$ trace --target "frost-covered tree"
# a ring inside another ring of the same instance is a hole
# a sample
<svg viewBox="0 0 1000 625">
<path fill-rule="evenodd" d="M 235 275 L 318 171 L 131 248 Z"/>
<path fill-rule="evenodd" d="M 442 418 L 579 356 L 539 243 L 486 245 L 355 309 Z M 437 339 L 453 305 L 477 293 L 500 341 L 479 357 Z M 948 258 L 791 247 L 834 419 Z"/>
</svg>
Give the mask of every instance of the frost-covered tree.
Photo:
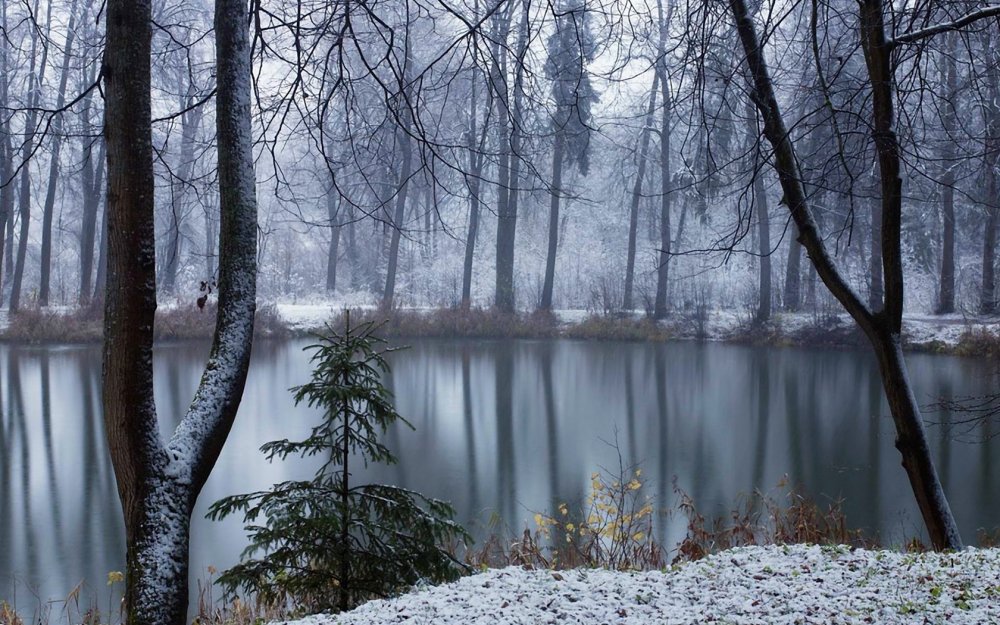
<svg viewBox="0 0 1000 625">
<path fill-rule="evenodd" d="M 552 96 L 555 108 L 551 125 L 553 140 L 551 189 L 548 241 L 545 273 L 540 305 L 541 310 L 551 310 L 559 224 L 560 201 L 563 195 L 562 177 L 565 165 L 574 166 L 584 175 L 588 173 L 590 162 L 590 143 L 592 127 L 592 107 L 598 98 L 587 69 L 596 54 L 596 42 L 591 29 L 589 12 L 585 0 L 565 0 L 557 4 L 554 31 L 547 41 L 547 56 L 544 69 L 546 77 L 552 82 Z"/>
<path fill-rule="evenodd" d="M 124 515 L 127 542 L 125 599 L 128 623 L 136 625 L 181 625 L 186 622 L 190 516 L 198 496 L 217 459 L 233 423 L 245 383 L 251 350 L 256 290 L 256 205 L 250 117 L 250 50 L 247 5 L 241 0 L 216 0 L 215 12 L 218 168 L 221 213 L 219 301 L 217 323 L 209 359 L 192 403 L 169 441 L 161 440 L 153 393 L 153 321 L 157 304 L 154 223 L 154 187 L 151 100 L 152 3 L 148 0 L 110 0 L 107 5 L 107 30 L 103 72 L 106 100 L 104 129 L 108 153 L 108 261 L 103 350 L 103 401 L 105 428 Z"/>
</svg>

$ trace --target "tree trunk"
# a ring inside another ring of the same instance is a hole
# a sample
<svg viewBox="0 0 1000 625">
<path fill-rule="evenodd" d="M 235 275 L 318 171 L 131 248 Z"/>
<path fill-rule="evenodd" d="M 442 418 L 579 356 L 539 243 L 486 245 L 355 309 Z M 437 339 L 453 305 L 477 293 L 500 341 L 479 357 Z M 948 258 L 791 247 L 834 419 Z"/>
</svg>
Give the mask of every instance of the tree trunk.
<svg viewBox="0 0 1000 625">
<path fill-rule="evenodd" d="M 107 27 L 104 68 L 106 102 L 105 127 L 108 155 L 108 267 L 103 356 L 103 397 L 105 428 L 125 518 L 127 544 L 125 601 L 129 625 L 183 625 L 186 621 L 190 514 L 232 425 L 245 382 L 250 353 L 255 302 L 256 218 L 250 120 L 250 64 L 247 10 L 242 0 L 217 0 L 215 20 L 217 67 L 217 126 L 221 214 L 221 268 L 218 315 L 209 361 L 190 407 L 166 446 L 160 440 L 153 393 L 152 352 L 156 289 L 150 78 L 151 8 L 150 0 L 110 0 L 107 5 Z"/>
<path fill-rule="evenodd" d="M 539 310 L 548 311 L 552 309 L 555 264 L 558 241 L 560 203 L 562 192 L 562 175 L 564 151 L 564 135 L 560 128 L 556 131 L 552 159 L 552 183 L 548 232 L 548 244 L 544 279 Z"/>
<path fill-rule="evenodd" d="M 998 173 L 997 169 L 1000 165 L 1000 71 L 997 67 L 1000 57 L 994 49 L 990 29 L 986 29 L 984 37 L 986 44 L 985 49 L 991 57 L 986 63 L 987 85 L 987 96 L 984 111 L 986 131 L 984 157 L 985 180 L 986 184 L 985 201 L 987 209 L 982 258 L 982 280 L 980 304 L 980 313 L 990 315 L 997 313 L 996 279 L 996 257 L 997 231 L 1000 224 L 1000 198 L 998 198 Z"/>
<path fill-rule="evenodd" d="M 401 234 L 404 225 L 405 209 L 412 164 L 410 129 L 411 121 L 408 111 L 404 111 L 399 114 L 404 126 L 397 132 L 400 148 L 401 169 L 399 173 L 397 192 L 395 199 L 395 207 L 391 222 L 391 238 L 387 261 L 386 279 L 380 309 L 384 311 L 392 310 L 393 304 Z M 411 61 L 409 36 L 407 32 L 406 49 L 406 63 L 407 69 Z M 408 74 L 404 70 L 404 84 Z"/>
<path fill-rule="evenodd" d="M 755 101 L 765 123 L 764 134 L 774 150 L 775 167 L 792 217 L 798 227 L 799 240 L 807 250 L 820 278 L 869 338 L 879 362 L 881 376 L 896 428 L 897 444 L 915 497 L 935 549 L 960 549 L 962 544 L 958 530 L 930 455 L 923 424 L 907 375 L 900 347 L 903 291 L 901 241 L 901 189 L 899 149 L 893 128 L 894 116 L 892 94 L 893 76 L 890 67 L 890 46 L 885 39 L 882 3 L 878 0 L 862 0 L 860 20 L 861 37 L 872 91 L 873 129 L 878 155 L 882 197 L 882 241 L 885 300 L 884 311 L 874 314 L 841 275 L 818 230 L 806 198 L 797 166 L 797 158 L 776 99 L 762 48 L 744 0 L 728 0 L 754 82 Z"/>
<path fill-rule="evenodd" d="M 624 289 L 623 308 L 625 312 L 631 311 L 633 307 L 633 292 L 636 245 L 640 200 L 642 196 L 642 183 L 645 176 L 647 154 L 653 114 L 655 106 L 659 81 L 659 72 L 655 71 L 653 85 L 650 94 L 649 103 L 640 140 L 637 175 L 633 188 L 631 200 L 626 269 Z"/>
<path fill-rule="evenodd" d="M 27 165 L 34 151 L 34 142 L 37 129 L 37 111 L 40 100 L 40 93 L 47 64 L 48 45 L 43 46 L 36 76 L 36 56 L 39 34 L 37 29 L 31 29 L 32 45 L 29 71 L 30 83 L 29 102 L 30 106 L 25 123 L 25 137 L 22 147 L 22 161 L 24 165 L 21 172 L 19 198 L 19 213 L 21 221 L 16 259 L 14 267 L 9 308 L 10 313 L 17 313 L 20 307 L 20 300 L 27 249 L 30 220 L 31 192 L 30 169 Z M 43 36 L 48 38 L 51 22 L 51 2 L 49 5 L 46 32 Z M 34 8 L 37 15 L 37 1 Z"/>
<path fill-rule="evenodd" d="M 510 313 L 515 311 L 514 264 L 519 181 L 520 177 L 520 151 L 522 127 L 521 112 L 522 90 L 524 71 L 524 56 L 527 50 L 529 21 L 528 6 L 525 1 L 522 10 L 522 17 L 518 33 L 517 56 L 513 89 L 514 105 L 512 111 L 510 105 L 510 91 L 507 85 L 506 41 L 510 33 L 510 16 L 498 19 L 498 33 L 491 78 L 491 88 L 496 91 L 500 150 L 498 169 L 498 214 L 495 306 L 499 311 Z"/>
<path fill-rule="evenodd" d="M 481 206 L 480 190 L 483 165 L 483 147 L 486 125 L 483 129 L 483 139 L 476 141 L 479 135 L 478 124 L 478 109 L 476 83 L 474 76 L 471 82 L 471 110 L 467 141 L 467 148 L 469 156 L 469 172 L 464 175 L 465 181 L 470 195 L 469 218 L 469 227 L 466 235 L 462 286 L 461 307 L 467 310 L 471 304 L 471 288 L 475 248 L 478 234 Z"/>
<path fill-rule="evenodd" d="M 59 179 L 59 165 L 63 135 L 63 113 L 55 114 L 51 128 L 52 147 L 46 195 L 43 210 L 43 227 L 42 232 L 39 298 L 38 302 L 40 306 L 49 306 L 52 242 L 52 225 L 54 214 L 56 187 Z M 69 8 L 69 19 L 63 55 L 63 62 L 57 96 L 56 109 L 60 110 L 65 106 L 67 84 L 69 76 L 73 45 L 76 33 L 76 11 L 77 1 L 73 0 Z"/>
<path fill-rule="evenodd" d="M 783 310 L 790 312 L 798 312 L 801 308 L 801 246 L 798 238 L 789 240 L 789 244 L 783 295 Z M 792 228 L 797 230 L 796 225 Z"/>
<path fill-rule="evenodd" d="M 671 238 L 672 170 L 670 156 L 670 125 L 673 103 L 666 63 L 666 52 L 670 15 L 673 9 L 673 2 L 669 5 L 668 14 L 664 16 L 662 0 L 658 0 L 657 5 L 660 30 L 659 37 L 657 70 L 660 76 L 659 84 L 661 92 L 662 107 L 660 133 L 660 246 L 657 265 L 657 284 L 654 307 L 654 319 L 664 319 L 667 314 L 667 293 L 669 281 L 669 265 L 672 251 Z"/>
<path fill-rule="evenodd" d="M 882 275 L 882 239 L 881 235 L 882 207 L 880 201 L 876 200 L 870 202 L 870 242 L 869 273 L 869 308 L 876 312 L 882 309 L 883 305 L 884 293 Z"/>
<path fill-rule="evenodd" d="M 940 279 L 940 287 L 936 312 L 941 315 L 955 312 L 955 220 L 954 189 L 956 178 L 954 170 L 956 155 L 955 134 L 957 130 L 957 114 L 955 98 L 957 97 L 957 72 L 955 58 L 957 36 L 953 33 L 947 33 L 946 52 L 943 56 L 942 81 L 945 85 L 946 91 L 943 104 L 942 127 L 944 132 L 943 143 L 940 154 L 943 170 L 941 175 L 942 251 Z"/>
<path fill-rule="evenodd" d="M 181 148 L 175 177 L 171 179 L 170 190 L 171 195 L 170 210 L 170 219 L 167 232 L 166 258 L 163 267 L 161 288 L 164 294 L 173 295 L 176 290 L 176 281 L 180 263 L 182 232 L 184 219 L 187 208 L 185 202 L 195 158 L 195 142 L 200 126 L 203 109 L 195 106 L 196 100 L 196 88 L 190 73 L 190 68 L 179 72 L 178 84 L 186 90 L 179 103 L 184 112 L 181 116 Z"/>
<path fill-rule="evenodd" d="M 95 163 L 93 156 L 93 140 L 86 137 L 83 152 L 83 213 L 81 219 L 80 252 L 80 281 L 79 302 L 81 306 L 87 306 L 91 300 L 94 259 L 94 250 L 97 226 L 97 214 L 104 191 L 105 149 L 103 141 Z"/>
<path fill-rule="evenodd" d="M 8 231 L 12 229 L 12 224 L 14 205 L 14 152 L 11 140 L 9 115 L 0 115 L 0 269 L 2 269 L 5 254 L 9 254 L 9 249 L 6 245 Z M 7 37 L 0 37 L 0 107 L 9 107 L 9 43 Z M 7 33 L 7 3 L 0 5 L 0 28 Z M 0 306 L 3 300 L 3 280 L 0 274 Z"/>
<path fill-rule="evenodd" d="M 326 284 L 326 293 L 333 294 L 336 290 L 340 235 L 341 225 L 339 215 L 339 206 L 336 187 L 331 184 L 331 187 L 327 194 L 327 205 L 331 239 L 329 245 L 328 250 Z"/>
<path fill-rule="evenodd" d="M 108 251 L 108 202 L 107 191 L 103 195 L 104 214 L 101 224 L 101 235 L 98 248 L 98 260 L 94 284 L 94 296 L 92 300 L 92 306 L 100 306 L 104 304 L 107 279 Z"/>
<path fill-rule="evenodd" d="M 759 300 L 755 320 L 759 324 L 767 322 L 771 315 L 772 286 L 771 279 L 771 250 L 769 209 L 762 176 L 756 175 L 753 185 L 754 202 L 758 216 L 758 251 L 760 264 L 759 269 Z"/>
</svg>

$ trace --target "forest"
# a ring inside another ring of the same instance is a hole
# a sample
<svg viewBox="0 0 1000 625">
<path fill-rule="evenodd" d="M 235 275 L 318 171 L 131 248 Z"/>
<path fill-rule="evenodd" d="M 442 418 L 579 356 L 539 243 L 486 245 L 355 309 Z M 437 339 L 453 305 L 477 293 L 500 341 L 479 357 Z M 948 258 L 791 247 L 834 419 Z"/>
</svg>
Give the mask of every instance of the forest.
<svg viewBox="0 0 1000 625">
<path fill-rule="evenodd" d="M 0 386 L 2 467 L 0 550 L 41 586 L 39 517 L 58 545 L 70 540 L 59 483 L 71 479 L 57 460 L 74 409 L 52 410 L 62 376 L 72 376 L 86 415 L 83 463 L 99 475 L 85 486 L 114 517 L 92 563 L 75 563 L 93 583 L 95 562 L 120 567 L 121 619 L 131 624 L 184 624 L 191 612 L 192 541 L 203 541 L 201 519 L 245 515 L 241 561 L 219 578 L 229 601 L 238 593 L 281 618 L 323 611 L 391 612 L 374 599 L 407 601 L 407 590 L 440 581 L 445 604 L 477 568 L 497 586 L 550 583 L 524 570 L 564 570 L 585 586 L 588 568 L 664 574 L 646 586 L 613 574 L 607 582 L 645 606 L 673 586 L 715 580 L 721 557 L 740 569 L 760 565 L 757 592 L 786 593 L 774 570 L 822 571 L 801 589 L 811 606 L 784 595 L 780 615 L 891 612 L 895 622 L 992 620 L 1000 573 L 992 545 L 997 527 L 989 450 L 996 407 L 997 238 L 1000 214 L 1000 5 L 984 2 L 585 0 L 311 0 L 285 1 L 23 0 L 0 8 L 0 272 L 7 378 Z M 479 334 L 415 333 L 416 365 L 381 337 L 379 320 L 407 313 L 496 324 Z M 285 414 L 322 416 L 306 439 L 261 441 L 267 412 L 241 398 L 260 391 Z M 99 324 L 100 354 L 65 337 L 31 352 L 24 329 L 45 321 Z M 677 320 L 696 319 L 699 339 L 716 338 L 704 325 L 712 315 L 737 319 L 745 346 L 673 343 Z M 581 348 L 561 323 L 579 313 L 627 328 L 641 318 L 646 335 L 597 335 L 609 344 Z M 326 314 L 313 344 L 262 327 L 307 304 Z M 853 595 L 847 608 L 830 588 L 871 580 L 916 591 L 896 606 Z M 252 440 L 269 463 L 301 455 L 293 468 L 216 471 Z M 965 355 L 977 340 L 976 360 L 910 354 L 913 328 L 930 323 L 959 342 L 931 339 L 923 348 Z M 212 318 L 210 343 L 164 345 L 162 326 Z M 760 619 L 731 579 L 718 618 Z M 809 319 L 821 336 L 816 345 L 791 351 L 780 329 Z M 843 512 L 878 497 L 885 483 L 909 496 L 862 512 L 861 527 L 848 526 Z M 855 350 L 839 356 L 821 339 L 840 319 L 852 323 Z M 651 491 L 663 502 L 670 482 L 685 527 L 655 520 Z M 586 623 L 629 612 L 586 588 Z M 696 512 L 707 498 L 717 506 L 746 505 L 727 529 Z M 480 500 L 510 535 L 465 530 Z M 892 571 L 913 552 L 927 596 Z M 779 488 L 794 484 L 787 507 L 761 491 L 783 467 Z M 425 482 L 420 459 L 400 464 L 389 443 L 437 462 Z M 731 435 L 741 414 L 749 418 L 752 453 Z M 221 479 L 241 489 L 270 479 L 271 489 L 240 495 L 219 491 Z M 546 459 L 547 484 L 522 473 L 534 456 Z M 859 457 L 850 433 L 867 422 L 868 457 Z M 311 482 L 281 480 L 308 468 L 315 455 L 324 457 Z M 517 539 L 527 504 L 548 506 Z M 708 468 L 720 445 L 733 445 L 734 461 Z M 890 437 L 898 466 L 886 477 L 880 469 Z M 708 606 L 662 607 L 680 622 Z M 730 493 L 752 473 L 749 500 Z M 40 393 L 24 393 L 21 376 L 40 380 Z M 805 428 L 834 430 L 828 441 L 803 434 Z M 12 524 L 13 501 L 23 501 L 24 523 Z M 229 543 L 208 554 L 233 564 Z M 696 439 L 693 459 L 673 436 Z M 538 618 L 536 606 L 503 622 Z M 395 401 L 418 413 L 414 422 L 396 411 Z M 21 622 L 4 602 L 0 621 Z M 289 344 L 312 356 L 285 356 Z M 623 392 L 624 408 L 604 404 Z M 211 505 L 201 492 L 226 495 Z"/>
<path fill-rule="evenodd" d="M 253 141 L 260 207 L 258 236 L 259 288 L 264 298 L 307 301 L 330 297 L 383 306 L 469 306 L 515 309 L 644 310 L 657 317 L 698 306 L 746 310 L 765 320 L 770 310 L 829 309 L 832 301 L 803 252 L 776 174 L 748 71 L 725 5 L 716 3 L 500 3 L 464 6 L 419 2 L 279 4 L 254 15 Z M 0 151 L 3 295 L 6 308 L 86 305 L 100 295 L 105 279 L 105 154 L 101 87 L 102 7 L 91 0 L 9 3 L 3 8 Z M 995 25 L 990 18 L 922 37 L 920 30 L 961 19 L 979 6 L 962 1 L 887 8 L 896 127 L 904 184 L 901 228 L 908 312 L 989 314 L 995 307 L 997 91 Z M 882 222 L 869 74 L 852 3 L 798 3 L 752 6 L 802 183 L 822 238 L 848 283 L 872 304 L 882 299 Z M 158 291 L 164 298 L 197 299 L 200 284 L 217 279 L 214 67 L 210 7 L 186 2 L 154 6 L 153 85 Z"/>
</svg>

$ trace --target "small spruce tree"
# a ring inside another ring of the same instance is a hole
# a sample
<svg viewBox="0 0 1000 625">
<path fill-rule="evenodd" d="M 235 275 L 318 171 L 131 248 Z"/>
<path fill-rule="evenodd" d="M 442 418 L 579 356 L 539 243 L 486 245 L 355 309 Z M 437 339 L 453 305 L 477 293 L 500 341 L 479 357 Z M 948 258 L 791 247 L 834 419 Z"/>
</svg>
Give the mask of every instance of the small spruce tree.
<svg viewBox="0 0 1000 625">
<path fill-rule="evenodd" d="M 218 581 L 229 594 L 241 590 L 271 604 L 293 604 L 309 612 L 348 610 L 368 599 L 393 595 L 422 580 L 436 582 L 453 580 L 463 567 L 443 547 L 468 540 L 465 530 L 451 520 L 455 512 L 449 504 L 403 488 L 378 484 L 356 484 L 351 473 L 358 463 L 396 463 L 395 457 L 378 439 L 390 426 L 398 422 L 413 427 L 394 410 L 391 394 L 381 383 L 380 376 L 388 371 L 385 342 L 376 336 L 377 325 L 370 322 L 351 329 L 348 314 L 343 335 L 333 330 L 305 349 L 313 351 L 311 361 L 315 366 L 310 382 L 292 389 L 296 402 L 324 409 L 323 420 L 304 441 L 275 440 L 260 447 L 270 460 L 296 455 L 328 457 L 310 481 L 288 481 L 274 485 L 271 490 L 227 497 L 214 503 L 207 516 L 217 520 L 242 511 L 251 543 L 244 552 L 244 561 L 225 572 Z"/>
</svg>

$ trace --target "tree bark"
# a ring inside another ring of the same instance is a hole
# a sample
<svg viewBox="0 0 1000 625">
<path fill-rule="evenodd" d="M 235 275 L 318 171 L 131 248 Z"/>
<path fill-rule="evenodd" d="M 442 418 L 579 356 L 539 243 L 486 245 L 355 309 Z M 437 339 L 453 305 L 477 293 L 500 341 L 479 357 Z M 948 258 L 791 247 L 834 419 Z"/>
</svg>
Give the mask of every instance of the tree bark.
<svg viewBox="0 0 1000 625">
<path fill-rule="evenodd" d="M 153 394 L 152 352 L 156 289 L 150 78 L 151 0 L 110 0 L 107 5 L 107 28 L 104 67 L 106 104 L 104 129 L 108 153 L 108 267 L 103 356 L 103 399 L 105 428 L 125 518 L 127 546 L 126 621 L 134 625 L 181 625 L 186 622 L 188 553 L 191 511 L 232 426 L 245 382 L 251 348 L 256 286 L 256 213 L 250 120 L 250 65 L 247 8 L 241 0 L 217 0 L 215 19 L 217 67 L 217 110 L 218 164 L 222 225 L 220 230 L 221 268 L 217 324 L 208 363 L 190 407 L 166 446 L 160 438 Z"/>
<path fill-rule="evenodd" d="M 825 285 L 865 332 L 878 359 L 882 381 L 896 428 L 896 447 L 900 452 L 909 481 L 932 543 L 936 549 L 961 549 L 961 538 L 930 455 L 920 411 L 910 385 L 901 351 L 901 336 L 903 291 L 901 241 L 901 187 L 899 149 L 893 128 L 894 118 L 892 94 L 893 76 L 890 67 L 890 45 L 886 43 L 881 0 L 862 0 L 860 16 L 861 37 L 872 91 L 874 137 L 878 153 L 882 198 L 882 235 L 885 306 L 883 312 L 873 313 L 841 275 L 820 234 L 805 196 L 794 150 L 776 99 L 762 48 L 744 0 L 728 0 L 754 82 L 754 99 L 765 123 L 764 134 L 774 150 L 775 166 L 792 217 L 798 227 L 799 239 Z"/>
<path fill-rule="evenodd" d="M 633 309 L 633 291 L 637 233 L 640 201 L 642 196 L 642 185 L 645 174 L 648 147 L 659 82 L 659 72 L 654 72 L 654 78 L 640 141 L 636 179 L 634 183 L 631 200 L 626 269 L 623 303 L 623 310 L 627 312 Z"/>
<path fill-rule="evenodd" d="M 550 311 L 552 307 L 554 276 L 559 230 L 559 214 L 562 189 L 562 176 L 565 139 L 561 129 L 556 129 L 552 160 L 552 186 L 550 200 L 550 207 L 548 233 L 548 243 L 543 286 L 539 310 Z"/>
</svg>

